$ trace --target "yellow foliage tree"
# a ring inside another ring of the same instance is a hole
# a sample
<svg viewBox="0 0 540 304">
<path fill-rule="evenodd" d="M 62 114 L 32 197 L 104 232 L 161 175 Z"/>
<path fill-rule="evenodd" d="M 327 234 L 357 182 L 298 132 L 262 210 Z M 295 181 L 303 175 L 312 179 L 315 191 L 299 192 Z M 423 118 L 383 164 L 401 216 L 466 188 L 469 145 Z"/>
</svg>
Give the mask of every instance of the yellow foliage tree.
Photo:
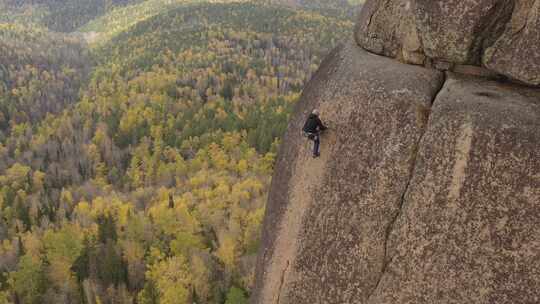
<svg viewBox="0 0 540 304">
<path fill-rule="evenodd" d="M 147 273 L 147 278 L 154 282 L 159 294 L 160 304 L 187 304 L 190 297 L 190 287 L 192 283 L 192 275 L 188 266 L 187 260 L 182 256 L 175 256 L 154 264 Z"/>
</svg>

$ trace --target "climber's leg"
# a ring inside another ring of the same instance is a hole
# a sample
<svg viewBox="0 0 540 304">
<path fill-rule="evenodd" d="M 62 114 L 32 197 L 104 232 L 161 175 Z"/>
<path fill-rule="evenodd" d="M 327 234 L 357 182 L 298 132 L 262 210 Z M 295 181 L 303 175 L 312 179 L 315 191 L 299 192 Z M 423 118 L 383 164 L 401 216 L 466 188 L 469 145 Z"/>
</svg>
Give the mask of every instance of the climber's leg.
<svg viewBox="0 0 540 304">
<path fill-rule="evenodd" d="M 315 136 L 313 140 L 314 142 L 313 153 L 313 157 L 317 157 L 320 156 L 320 136 L 319 134 L 315 134 Z"/>
</svg>

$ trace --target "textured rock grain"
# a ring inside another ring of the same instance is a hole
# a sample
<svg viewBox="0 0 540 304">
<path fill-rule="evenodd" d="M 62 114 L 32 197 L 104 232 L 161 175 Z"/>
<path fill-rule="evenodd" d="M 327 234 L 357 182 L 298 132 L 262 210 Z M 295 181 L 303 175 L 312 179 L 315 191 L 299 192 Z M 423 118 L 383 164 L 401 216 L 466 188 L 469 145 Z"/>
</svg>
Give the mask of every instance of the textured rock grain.
<svg viewBox="0 0 540 304">
<path fill-rule="evenodd" d="M 429 66 L 444 70 L 466 71 L 470 69 L 455 69 L 461 65 L 485 67 L 499 74 L 529 85 L 540 85 L 540 0 L 368 0 L 359 16 L 355 33 L 357 43 L 363 48 L 371 52 L 393 58 L 406 63 Z"/>
<path fill-rule="evenodd" d="M 411 1 L 395 0 L 391 0 L 386 2 L 380 1 L 367 1 L 362 10 L 356 26 L 355 36 L 358 43 L 364 48 L 374 53 L 390 57 L 397 58 L 405 62 L 417 64 L 423 64 L 425 59 L 423 52 L 422 45 L 416 27 L 416 22 L 413 4 Z"/>
<path fill-rule="evenodd" d="M 539 303 L 540 297 L 540 188 L 540 91 L 475 79 L 452 77 L 445 85 L 435 102 L 427 131 L 422 141 L 414 174 L 404 204 L 403 210 L 389 244 L 389 252 L 392 260 L 369 304 L 412 303 L 495 303 L 500 304 L 523 303 Z"/>
<path fill-rule="evenodd" d="M 531 85 L 540 85 L 540 0 L 517 0 L 517 2 L 512 19 L 505 32 L 492 47 L 488 48 L 484 55 L 483 61 L 487 67 L 497 72 Z"/>
<path fill-rule="evenodd" d="M 368 0 L 359 17 L 355 33 L 358 44 L 369 51 L 401 60 L 408 63 L 423 64 L 426 56 L 433 60 L 446 62 L 454 64 L 479 64 L 483 49 L 492 44 L 499 37 L 511 15 L 514 1 L 508 0 L 391 0 L 387 1 L 377 0 Z"/>
<path fill-rule="evenodd" d="M 489 45 L 499 36 L 510 18 L 514 1 L 510 0 L 414 0 L 417 25 L 423 45 L 425 55 L 435 60 L 440 60 L 457 64 L 480 64 L 481 54 L 484 48 Z"/>
</svg>

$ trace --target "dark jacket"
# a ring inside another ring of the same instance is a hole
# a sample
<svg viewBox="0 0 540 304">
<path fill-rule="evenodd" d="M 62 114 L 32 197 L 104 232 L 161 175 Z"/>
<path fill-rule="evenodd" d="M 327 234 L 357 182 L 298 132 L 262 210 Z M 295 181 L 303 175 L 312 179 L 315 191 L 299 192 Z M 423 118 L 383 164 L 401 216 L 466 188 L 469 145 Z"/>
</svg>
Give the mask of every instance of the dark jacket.
<svg viewBox="0 0 540 304">
<path fill-rule="evenodd" d="M 318 116 L 314 114 L 310 114 L 304 126 L 303 131 L 307 133 L 317 133 L 317 132 L 326 130 L 327 128 L 328 127 L 324 126 L 322 122 Z"/>
</svg>

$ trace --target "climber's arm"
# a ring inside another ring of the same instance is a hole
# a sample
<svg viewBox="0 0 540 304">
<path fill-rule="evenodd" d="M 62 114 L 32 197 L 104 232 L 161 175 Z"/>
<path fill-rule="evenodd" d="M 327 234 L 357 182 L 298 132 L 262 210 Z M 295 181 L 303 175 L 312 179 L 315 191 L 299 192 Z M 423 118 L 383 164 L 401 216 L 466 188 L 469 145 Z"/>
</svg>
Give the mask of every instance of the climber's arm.
<svg viewBox="0 0 540 304">
<path fill-rule="evenodd" d="M 327 127 L 327 126 L 324 125 L 320 119 L 319 118 L 317 122 L 319 130 L 322 131 L 329 129 Z"/>
</svg>

